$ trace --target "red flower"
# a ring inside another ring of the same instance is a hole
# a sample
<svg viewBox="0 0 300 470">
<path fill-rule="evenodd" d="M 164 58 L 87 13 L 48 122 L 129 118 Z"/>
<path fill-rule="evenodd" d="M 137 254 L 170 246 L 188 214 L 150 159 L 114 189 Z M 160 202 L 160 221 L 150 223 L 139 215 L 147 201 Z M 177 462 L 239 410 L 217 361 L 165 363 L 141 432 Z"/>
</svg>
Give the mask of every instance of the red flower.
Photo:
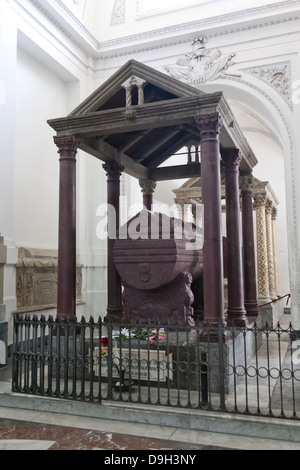
<svg viewBox="0 0 300 470">
<path fill-rule="evenodd" d="M 107 347 L 108 343 L 108 337 L 101 337 L 101 343 L 103 347 Z"/>
</svg>

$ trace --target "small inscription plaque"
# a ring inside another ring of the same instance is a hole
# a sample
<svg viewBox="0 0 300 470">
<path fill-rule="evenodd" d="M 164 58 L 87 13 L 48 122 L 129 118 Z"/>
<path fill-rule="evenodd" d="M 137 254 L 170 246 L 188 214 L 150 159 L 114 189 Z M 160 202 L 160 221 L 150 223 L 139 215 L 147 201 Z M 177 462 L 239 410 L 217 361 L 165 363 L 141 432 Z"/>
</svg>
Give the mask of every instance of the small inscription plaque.
<svg viewBox="0 0 300 470">
<path fill-rule="evenodd" d="M 120 350 L 117 348 L 113 348 L 112 361 L 113 361 L 112 374 L 113 378 L 119 378 L 120 374 L 120 369 L 125 372 L 124 377 L 133 380 L 142 380 L 160 382 L 164 382 L 168 379 L 173 381 L 173 363 L 172 354 L 167 355 L 165 351 L 161 351 L 138 349 L 122 349 L 121 358 L 120 355 Z M 100 356 L 101 366 L 101 377 L 108 377 L 108 361 L 109 357 L 106 353 L 105 355 Z M 96 360 L 94 366 L 94 372 L 96 376 L 99 376 L 99 360 Z M 95 347 L 95 357 L 99 359 L 99 348 Z"/>
</svg>

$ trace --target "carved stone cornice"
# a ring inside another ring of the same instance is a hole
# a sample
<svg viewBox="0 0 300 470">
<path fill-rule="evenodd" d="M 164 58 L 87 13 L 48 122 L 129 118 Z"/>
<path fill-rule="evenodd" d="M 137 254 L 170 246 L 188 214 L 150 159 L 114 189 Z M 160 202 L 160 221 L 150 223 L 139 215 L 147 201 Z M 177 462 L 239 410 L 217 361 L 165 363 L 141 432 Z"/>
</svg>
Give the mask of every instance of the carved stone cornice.
<svg viewBox="0 0 300 470">
<path fill-rule="evenodd" d="M 218 138 L 223 124 L 222 118 L 218 112 L 217 113 L 213 113 L 200 116 L 197 116 L 195 119 L 196 124 L 198 127 L 200 131 L 200 135 L 201 137 L 205 137 Z"/>
<path fill-rule="evenodd" d="M 67 136 L 54 136 L 54 141 L 59 150 L 58 151 L 59 155 L 60 153 L 61 158 L 69 158 L 74 159 L 77 153 L 78 148 L 80 144 L 80 140 L 75 136 L 74 135 L 71 135 Z"/>
<path fill-rule="evenodd" d="M 181 206 L 188 205 L 192 205 L 191 199 L 189 198 L 179 197 L 181 198 L 176 198 L 174 199 L 175 203 Z"/>
</svg>

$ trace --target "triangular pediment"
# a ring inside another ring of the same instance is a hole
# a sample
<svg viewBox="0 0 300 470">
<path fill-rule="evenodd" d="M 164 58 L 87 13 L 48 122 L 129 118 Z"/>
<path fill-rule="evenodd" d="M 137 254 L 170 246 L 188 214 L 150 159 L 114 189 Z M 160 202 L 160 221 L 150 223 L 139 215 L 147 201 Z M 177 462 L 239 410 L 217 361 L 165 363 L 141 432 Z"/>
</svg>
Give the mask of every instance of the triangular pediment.
<svg viewBox="0 0 300 470">
<path fill-rule="evenodd" d="M 232 121 L 230 110 L 221 92 L 205 93 L 190 85 L 182 82 L 135 60 L 130 60 L 101 85 L 66 117 L 48 120 L 49 125 L 60 135 L 75 135 L 80 143 L 80 149 L 105 162 L 112 160 L 118 161 L 127 173 L 141 180 L 145 179 L 159 181 L 198 176 L 201 172 L 201 163 L 198 152 L 190 152 L 191 147 L 198 148 L 200 136 L 196 117 L 202 114 L 216 113 L 220 108 L 225 117 L 224 123 Z M 241 136 L 235 123 L 233 130 L 224 124 L 220 140 L 221 146 L 234 149 L 236 138 Z M 253 156 L 245 140 L 241 139 L 241 147 L 246 150 L 245 169 L 248 169 L 248 155 Z M 178 162 L 169 166 L 164 163 L 175 154 Z"/>
<path fill-rule="evenodd" d="M 185 84 L 165 74 L 134 60 L 130 60 L 105 82 L 77 107 L 69 114 L 69 117 L 82 115 L 95 112 L 126 107 L 126 85 L 132 81 L 132 105 L 138 105 L 138 87 L 135 86 L 134 79 L 138 82 L 143 82 L 143 92 L 144 96 L 143 101 L 144 104 L 170 100 L 180 98 L 201 96 L 204 93 L 189 85 Z"/>
</svg>

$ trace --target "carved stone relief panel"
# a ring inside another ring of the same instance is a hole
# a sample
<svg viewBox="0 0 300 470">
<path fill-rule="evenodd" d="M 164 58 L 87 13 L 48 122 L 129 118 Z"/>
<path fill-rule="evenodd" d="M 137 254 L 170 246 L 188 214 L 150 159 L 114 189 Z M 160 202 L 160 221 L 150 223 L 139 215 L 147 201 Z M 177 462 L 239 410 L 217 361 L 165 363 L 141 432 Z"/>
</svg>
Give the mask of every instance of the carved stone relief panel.
<svg viewBox="0 0 300 470">
<path fill-rule="evenodd" d="M 16 285 L 17 309 L 29 311 L 35 309 L 42 309 L 56 306 L 57 300 L 57 276 L 58 256 L 56 250 L 38 250 L 23 248 L 19 248 L 18 262 L 16 266 Z M 77 302 L 82 303 L 82 266 L 77 265 L 76 274 L 76 288 Z"/>
<path fill-rule="evenodd" d="M 115 0 L 113 8 L 111 20 L 111 26 L 123 24 L 126 22 L 126 0 Z"/>
<path fill-rule="evenodd" d="M 244 72 L 249 73 L 255 76 L 268 84 L 277 91 L 280 96 L 284 99 L 291 109 L 293 107 L 292 98 L 292 90 L 291 85 L 292 81 L 291 76 L 291 62 L 281 62 L 277 63 L 269 64 L 243 69 Z"/>
<path fill-rule="evenodd" d="M 221 51 L 216 49 L 206 49 L 207 38 L 203 37 L 197 37 L 192 43 L 192 51 L 184 56 L 178 57 L 176 64 L 165 66 L 165 70 L 173 77 L 187 82 L 193 84 L 203 83 L 228 76 L 240 76 L 240 74 L 231 70 L 227 70 L 235 63 L 231 60 L 235 57 L 236 53 L 225 54 Z"/>
</svg>

